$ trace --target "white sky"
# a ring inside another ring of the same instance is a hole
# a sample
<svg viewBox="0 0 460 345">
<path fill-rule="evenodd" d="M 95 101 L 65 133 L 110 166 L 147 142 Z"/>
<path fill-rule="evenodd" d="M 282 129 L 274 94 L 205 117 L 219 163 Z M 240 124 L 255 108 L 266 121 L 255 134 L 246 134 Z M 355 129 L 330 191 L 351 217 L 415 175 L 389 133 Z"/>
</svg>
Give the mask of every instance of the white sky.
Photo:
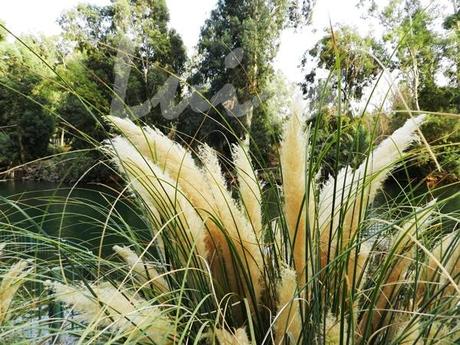
<svg viewBox="0 0 460 345">
<path fill-rule="evenodd" d="M 379 35 L 380 31 L 378 25 L 368 20 L 364 21 L 361 17 L 361 13 L 356 7 L 357 0 L 317 0 L 313 18 L 313 25 L 308 29 L 304 29 L 297 32 L 293 30 L 287 30 L 282 33 L 279 53 L 274 64 L 276 69 L 280 70 L 290 82 L 300 82 L 303 75 L 299 67 L 302 56 L 305 51 L 313 46 L 316 41 L 322 36 L 325 28 L 339 24 L 354 26 L 362 34 L 373 33 Z M 81 2 L 87 2 L 100 5 L 109 4 L 110 0 L 0 0 L 0 19 L 6 22 L 7 27 L 16 34 L 31 33 L 57 34 L 60 30 L 56 20 L 63 11 L 71 8 Z M 191 54 L 198 40 L 201 27 L 218 0 L 166 0 L 170 13 L 171 20 L 170 25 L 178 31 L 187 47 L 189 54 Z M 449 4 L 451 0 L 422 0 L 426 3 L 433 1 Z M 382 86 L 386 89 L 389 86 Z"/>
<path fill-rule="evenodd" d="M 290 30 L 283 33 L 280 51 L 275 63 L 276 68 L 280 69 L 290 81 L 299 81 L 301 76 L 298 66 L 305 50 L 313 45 L 314 41 L 319 38 L 324 28 L 329 25 L 329 20 L 333 23 L 344 23 L 355 25 L 360 19 L 354 7 L 356 0 L 319 0 L 314 12 L 313 25 L 318 31 L 314 34 L 310 30 L 304 30 L 296 33 Z M 57 34 L 60 30 L 56 20 L 62 12 L 73 7 L 81 2 L 86 2 L 100 5 L 109 4 L 110 0 L 0 0 L 0 19 L 4 20 L 8 28 L 16 34 L 31 33 Z M 218 0 L 167 0 L 171 18 L 171 24 L 180 34 L 190 54 L 197 42 L 201 27 Z"/>
</svg>

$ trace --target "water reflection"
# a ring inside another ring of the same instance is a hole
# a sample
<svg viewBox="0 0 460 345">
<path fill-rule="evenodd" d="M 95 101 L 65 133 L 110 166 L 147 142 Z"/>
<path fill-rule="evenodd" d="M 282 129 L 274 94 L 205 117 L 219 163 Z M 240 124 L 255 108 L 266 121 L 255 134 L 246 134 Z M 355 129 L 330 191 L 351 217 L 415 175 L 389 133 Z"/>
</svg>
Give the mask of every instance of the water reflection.
<svg viewBox="0 0 460 345">
<path fill-rule="evenodd" d="M 0 233 L 2 240 L 17 242 L 34 241 L 24 235 L 28 232 L 45 234 L 50 238 L 60 241 L 67 241 L 84 247 L 96 253 L 102 248 L 102 256 L 112 255 L 111 247 L 115 244 L 127 242 L 124 235 L 129 231 L 140 236 L 147 236 L 150 232 L 140 213 L 126 195 L 118 199 L 119 195 L 110 187 L 98 185 L 81 185 L 74 189 L 68 186 L 59 186 L 54 184 L 30 182 L 5 182 L 0 184 Z M 41 248 L 41 256 L 46 256 L 46 250 Z M 115 207 L 110 211 L 115 202 Z"/>
</svg>

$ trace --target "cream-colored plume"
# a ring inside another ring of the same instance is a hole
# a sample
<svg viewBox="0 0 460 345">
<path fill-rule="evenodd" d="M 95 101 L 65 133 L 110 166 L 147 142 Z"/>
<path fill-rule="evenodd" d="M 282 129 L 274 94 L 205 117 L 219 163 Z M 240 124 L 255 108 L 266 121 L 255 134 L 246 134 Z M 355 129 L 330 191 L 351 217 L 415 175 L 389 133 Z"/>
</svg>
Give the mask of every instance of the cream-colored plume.
<svg viewBox="0 0 460 345">
<path fill-rule="evenodd" d="M 460 234 L 457 232 L 452 232 L 444 237 L 434 248 L 432 251 L 432 255 L 428 258 L 427 263 L 423 268 L 421 276 L 421 282 L 417 287 L 417 295 L 419 299 L 422 299 L 428 285 L 431 285 L 431 288 L 438 288 L 442 290 L 440 296 L 444 296 L 455 297 L 451 303 L 456 303 L 460 298 L 458 291 L 460 288 Z M 457 286 L 453 286 L 454 282 Z"/>
<path fill-rule="evenodd" d="M 198 255 L 207 257 L 208 253 L 206 245 L 206 240 L 207 234 L 202 220 L 182 191 L 178 187 L 176 182 L 172 179 L 156 165 L 151 162 L 148 158 L 142 156 L 132 144 L 127 139 L 120 137 L 112 139 L 113 150 L 115 151 L 114 160 L 121 169 L 127 173 L 132 188 L 136 191 L 146 204 L 152 205 L 161 215 L 164 222 L 180 222 L 181 226 L 177 234 L 175 234 L 177 239 L 194 246 Z"/>
<path fill-rule="evenodd" d="M 396 309 L 397 296 L 401 288 L 406 282 L 404 279 L 413 260 L 415 254 L 413 249 L 414 241 L 418 234 L 425 230 L 430 223 L 430 218 L 434 211 L 435 199 L 424 207 L 416 209 L 410 220 L 404 223 L 395 236 L 389 250 L 392 259 L 391 268 L 386 271 L 387 274 L 381 286 L 377 287 L 380 291 L 373 311 L 366 312 L 360 323 L 360 330 L 363 335 L 370 317 L 371 329 L 375 332 L 377 325 L 382 327 L 388 322 L 388 315 L 387 311 Z"/>
<path fill-rule="evenodd" d="M 139 127 L 130 120 L 112 116 L 106 117 L 116 126 L 136 149 L 143 156 L 159 166 L 164 171 L 175 181 L 178 181 L 181 187 L 191 200 L 196 207 L 206 209 L 210 207 L 211 196 L 205 179 L 201 171 L 195 162 L 190 152 L 180 145 L 170 139 L 158 130 L 148 127 Z"/>
<path fill-rule="evenodd" d="M 141 195 L 148 195 L 148 187 L 158 174 L 165 181 L 165 173 L 173 183 L 165 184 L 176 187 L 182 192 L 174 194 L 185 195 L 204 221 L 211 238 L 207 243 L 210 251 L 208 256 L 214 258 L 211 263 L 215 277 L 219 280 L 219 274 L 223 274 L 220 259 L 225 262 L 226 274 L 229 282 L 235 285 L 232 290 L 237 292 L 238 281 L 233 270 L 234 264 L 230 248 L 227 242 L 229 238 L 233 241 L 241 261 L 247 266 L 257 299 L 260 297 L 263 286 L 262 281 L 263 263 L 261 250 L 251 225 L 232 197 L 226 186 L 215 152 L 205 145 L 200 151 L 200 158 L 203 163 L 203 168 L 198 168 L 191 154 L 185 149 L 165 136 L 157 130 L 147 127 L 143 129 L 137 126 L 129 120 L 112 117 L 108 118 L 122 131 L 126 139 L 118 137 L 112 140 L 117 155 L 124 151 L 126 146 L 135 147 L 138 151 L 136 155 L 144 161 L 151 161 L 161 167 L 154 174 L 150 173 L 150 182 L 143 185 L 133 181 L 134 189 L 141 189 Z M 184 215 L 191 209 L 180 203 L 181 198 L 177 196 Z M 189 223 L 194 218 L 186 216 Z M 190 224 L 190 230 L 195 228 Z M 146 198 L 152 203 L 151 198 Z M 125 159 L 130 156 L 124 155 Z M 129 149 L 131 155 L 133 150 Z"/>
<path fill-rule="evenodd" d="M 258 240 L 262 240 L 262 215 L 261 206 L 262 202 L 261 193 L 261 189 L 256 172 L 253 166 L 247 149 L 240 145 L 235 145 L 233 149 L 233 159 L 237 174 L 239 186 L 239 190 L 242 203 L 242 207 L 246 212 L 248 218 L 251 223 Z"/>
<path fill-rule="evenodd" d="M 444 295 L 449 296 L 455 296 L 455 304 L 457 304 L 460 299 L 460 293 L 458 292 L 460 289 L 460 236 L 458 232 L 450 234 L 447 238 L 446 243 L 444 243 L 448 246 L 444 246 L 444 255 L 447 256 L 447 260 L 444 260 L 445 264 L 444 266 L 449 276 L 445 274 L 441 274 L 440 284 L 441 288 L 445 285 Z M 454 282 L 457 286 L 453 286 Z"/>
<path fill-rule="evenodd" d="M 401 339 L 399 344 L 404 345 L 421 345 L 424 343 L 420 333 L 420 329 L 421 327 L 419 318 L 412 321 L 408 321 L 399 323 L 397 332 L 396 339 L 400 338 Z"/>
<path fill-rule="evenodd" d="M 220 345 L 250 345 L 251 343 L 244 328 L 240 328 L 231 333 L 224 329 L 216 329 L 215 331 L 215 335 Z"/>
<path fill-rule="evenodd" d="M 356 251 L 351 251 L 350 256 L 348 260 L 347 273 L 347 284 L 351 290 L 352 285 L 361 288 L 365 281 L 365 275 L 366 269 L 371 252 L 371 246 L 367 243 L 362 243 L 357 254 Z"/>
<path fill-rule="evenodd" d="M 126 247 L 122 247 L 115 245 L 113 249 L 127 264 L 135 274 L 135 278 L 138 279 L 141 284 L 145 285 L 149 285 L 151 284 L 161 292 L 165 292 L 169 290 L 168 285 L 166 281 L 163 277 L 159 275 L 152 263 L 146 263 L 134 252 L 130 248 Z"/>
<path fill-rule="evenodd" d="M 275 333 L 276 345 L 284 344 L 284 340 L 286 337 L 290 338 L 292 344 L 299 344 L 302 328 L 302 323 L 299 305 L 300 301 L 296 297 L 298 294 L 296 271 L 292 270 L 287 267 L 282 267 L 280 280 L 277 286 L 277 307 L 278 313 L 275 319 L 274 328 Z"/>
<path fill-rule="evenodd" d="M 460 326 L 457 324 L 454 328 L 449 330 L 447 323 L 439 321 L 434 321 L 430 328 L 428 333 L 425 338 L 426 340 L 425 344 L 448 345 L 457 344 L 460 339 Z"/>
<path fill-rule="evenodd" d="M 257 303 L 264 287 L 263 282 L 263 255 L 261 246 L 251 225 L 232 197 L 230 192 L 227 188 L 225 180 L 222 174 L 221 168 L 215 151 L 205 144 L 199 152 L 199 157 L 203 164 L 203 172 L 208 182 L 208 187 L 211 192 L 214 206 L 212 212 L 225 231 L 226 238 L 222 238 L 222 234 L 215 236 L 222 239 L 221 247 L 224 251 L 224 258 L 226 262 L 226 269 L 232 272 L 233 260 L 229 252 L 227 241 L 231 240 L 242 263 L 249 274 L 251 281 L 249 284 L 244 283 L 246 290 L 249 286 L 254 289 L 256 301 Z M 238 284 L 238 280 L 232 279 L 234 283 Z M 245 291 L 246 297 L 251 292 Z"/>
<path fill-rule="evenodd" d="M 342 252 L 355 237 L 360 224 L 365 214 L 366 205 L 374 200 L 376 193 L 381 185 L 400 158 L 404 150 L 408 148 L 410 144 L 417 140 L 416 130 L 424 120 L 424 115 L 408 120 L 404 126 L 395 131 L 392 135 L 381 142 L 366 161 L 361 164 L 359 168 L 354 171 L 349 167 L 343 168 L 338 174 L 336 178 L 330 177 L 321 190 L 319 198 L 319 209 L 318 213 L 321 236 L 322 266 L 328 261 L 334 259 L 336 252 Z M 340 227 L 342 231 L 340 241 L 337 237 L 337 231 Z M 337 242 L 341 242 L 341 248 L 337 248 Z M 341 218 L 343 225 L 339 225 Z"/>
<path fill-rule="evenodd" d="M 306 251 L 308 235 L 310 235 L 310 240 L 313 244 L 315 241 L 313 228 L 315 224 L 315 203 L 313 191 L 313 181 L 306 181 L 306 175 L 309 171 L 306 169 L 308 148 L 308 132 L 305 131 L 303 121 L 294 113 L 288 121 L 285 126 L 283 137 L 280 148 L 280 162 L 282 171 L 285 217 L 289 232 L 289 238 L 298 280 L 301 287 L 306 284 L 306 265 L 311 262 L 311 258 L 308 258 Z M 310 184 L 308 198 L 306 194 L 307 182 Z M 307 229 L 307 213 L 309 220 L 309 229 Z M 305 207 L 308 201 L 308 209 Z"/>
<path fill-rule="evenodd" d="M 98 327 L 108 327 L 119 332 L 118 336 L 128 338 L 130 343 L 149 344 L 153 343 L 158 344 L 170 344 L 174 334 L 174 325 L 164 314 L 159 307 L 150 305 L 144 300 L 139 297 L 132 297 L 128 291 L 121 291 L 107 283 L 91 286 L 91 291 L 84 287 L 77 287 L 66 285 L 59 283 L 51 283 L 50 286 L 54 291 L 55 297 L 59 300 L 73 307 L 79 314 L 79 318 L 86 322 Z"/>
<path fill-rule="evenodd" d="M 11 266 L 9 270 L 3 275 L 2 281 L 0 285 L 0 325 L 4 323 L 9 317 L 9 312 L 11 304 L 16 293 L 21 286 L 24 282 L 26 277 L 30 272 L 29 265 L 29 261 L 21 260 Z"/>
<path fill-rule="evenodd" d="M 327 345 L 340 345 L 341 333 L 341 326 L 339 320 L 335 317 L 329 314 L 326 318 L 326 332 L 324 338 L 324 344 Z M 345 324 L 344 330 L 343 339 L 347 339 L 346 330 L 347 330 L 347 326 Z"/>
</svg>

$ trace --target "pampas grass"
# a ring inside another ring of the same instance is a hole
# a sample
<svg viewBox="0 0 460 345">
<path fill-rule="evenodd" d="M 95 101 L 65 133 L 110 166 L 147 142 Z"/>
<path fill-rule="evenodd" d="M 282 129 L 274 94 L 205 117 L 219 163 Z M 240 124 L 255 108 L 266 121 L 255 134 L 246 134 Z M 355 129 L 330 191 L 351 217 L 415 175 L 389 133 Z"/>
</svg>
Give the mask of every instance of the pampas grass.
<svg viewBox="0 0 460 345">
<path fill-rule="evenodd" d="M 233 152 L 233 159 L 239 183 L 239 190 L 241 202 L 242 203 L 241 208 L 245 210 L 249 221 L 258 240 L 262 240 L 263 233 L 262 232 L 262 212 L 261 208 L 262 204 L 261 189 L 257 174 L 252 164 L 248 150 L 242 145 L 234 145 Z"/>
<path fill-rule="evenodd" d="M 140 284 L 144 285 L 152 283 L 158 290 L 164 292 L 168 290 L 168 286 L 166 280 L 161 276 L 159 274 L 155 268 L 152 263 L 146 263 L 129 248 L 127 247 L 122 247 L 115 245 L 113 249 L 127 264 L 135 275 L 135 278 L 138 279 Z"/>
<path fill-rule="evenodd" d="M 300 301 L 296 300 L 296 296 L 298 296 L 298 288 L 296 275 L 295 271 L 285 267 L 282 269 L 278 289 L 278 301 L 277 305 L 278 313 L 275 319 L 274 330 L 276 338 L 276 344 L 282 344 L 285 337 L 289 338 L 292 343 L 297 343 L 300 339 L 302 328 L 301 311 L 299 307 Z"/>
<path fill-rule="evenodd" d="M 158 167 L 146 158 L 142 156 L 130 142 L 123 138 L 118 138 L 113 140 L 113 147 L 116 153 L 116 162 L 121 169 L 125 170 L 130 179 L 132 189 L 138 193 L 149 209 L 152 208 L 151 214 L 159 219 L 165 219 L 165 217 L 169 217 L 168 212 L 173 209 L 172 217 L 177 219 L 186 230 L 175 233 L 183 242 L 196 247 L 197 253 L 205 258 L 207 255 L 207 250 L 205 240 L 205 230 L 203 222 L 196 211 L 183 194 L 177 187 L 176 182 L 173 180 Z M 166 214 L 161 214 L 164 210 Z"/>
<path fill-rule="evenodd" d="M 117 164 L 124 170 L 127 162 L 132 161 L 132 157 L 137 157 L 138 161 L 147 160 L 156 163 L 147 170 L 155 170 L 157 174 L 163 174 L 163 180 L 171 181 L 168 188 L 175 186 L 182 191 L 179 199 L 188 199 L 182 203 L 193 205 L 202 218 L 210 235 L 207 241 L 210 252 L 207 256 L 202 241 L 200 241 L 200 254 L 204 257 L 209 259 L 215 276 L 223 275 L 222 264 L 226 275 L 230 277 L 229 281 L 232 286 L 232 291 L 238 294 L 243 291 L 256 304 L 262 292 L 262 281 L 263 268 L 261 251 L 259 246 L 256 232 L 244 213 L 232 197 L 225 183 L 216 154 L 210 147 L 204 146 L 200 150 L 199 155 L 202 167 L 197 166 L 190 153 L 155 129 L 147 128 L 143 130 L 127 120 L 110 117 L 109 119 L 124 133 L 127 139 L 117 138 L 112 141 Z M 235 259 L 244 262 L 248 275 L 243 277 L 235 272 Z M 147 194 L 145 185 L 140 188 L 143 195 L 150 194 L 146 199 L 152 199 L 152 194 L 157 194 L 158 188 Z M 135 175 L 133 175 L 133 185 L 138 186 Z M 192 231 L 198 229 L 195 224 L 189 227 Z M 227 238 L 231 238 L 233 246 L 229 246 Z M 232 250 L 236 251 L 237 259 L 232 254 Z M 160 200 L 165 198 L 160 196 Z"/>
<path fill-rule="evenodd" d="M 326 344 L 339 344 L 353 333 L 357 342 L 380 339 L 384 334 L 392 314 L 386 311 L 406 306 L 397 302 L 404 280 L 409 277 L 415 260 L 415 243 L 412 239 L 425 231 L 434 208 L 435 200 L 422 209 L 414 209 L 414 216 L 400 227 L 388 249 L 386 269 L 370 274 L 367 267 L 374 256 L 371 243 L 359 243 L 361 229 L 368 205 L 372 203 L 379 189 L 393 167 L 401 161 L 404 151 L 417 140 L 416 130 L 423 121 L 423 116 L 412 119 L 380 144 L 356 170 L 347 166 L 318 189 L 315 177 L 310 172 L 309 131 L 299 116 L 294 115 L 287 121 L 280 149 L 280 160 L 282 176 L 282 223 L 269 224 L 268 231 L 279 228 L 279 234 L 264 236 L 261 212 L 262 199 L 261 188 L 247 151 L 242 145 L 233 147 L 233 157 L 239 185 L 239 201 L 234 198 L 226 183 L 216 152 L 204 144 L 198 151 L 198 164 L 193 160 L 190 152 L 171 141 L 155 129 L 138 127 L 126 119 L 110 119 L 124 133 L 111 141 L 114 158 L 121 170 L 126 172 L 131 188 L 156 207 L 162 222 L 169 222 L 175 217 L 185 224 L 191 220 L 195 226 L 188 226 L 193 242 L 204 248 L 198 251 L 209 269 L 209 275 L 218 304 L 227 303 L 220 316 L 233 327 L 245 325 L 244 316 L 234 316 L 241 312 L 250 314 L 251 322 L 260 322 L 264 317 L 259 312 L 274 305 L 273 331 L 258 329 L 251 336 L 260 332 L 260 339 L 274 339 L 277 344 L 294 344 L 308 341 L 308 325 L 313 316 L 308 316 L 314 296 L 330 300 L 327 296 L 343 298 L 351 315 L 341 318 L 331 306 L 325 305 L 326 313 L 321 319 L 324 324 L 323 333 L 316 337 Z M 234 343 L 240 331 L 233 333 L 223 329 L 216 329 L 215 334 L 221 343 Z M 309 279 L 319 279 L 326 287 L 320 294 L 308 284 Z M 276 298 L 276 303 L 263 305 L 269 297 Z M 265 240 L 279 238 L 273 247 Z M 355 294 L 366 297 L 361 304 Z M 275 279 L 277 284 L 272 284 L 266 279 Z M 369 283 L 377 285 L 369 290 Z M 167 243 L 169 234 L 163 234 Z M 331 286 L 339 291 L 329 291 Z M 198 230 L 204 224 L 205 230 Z"/>
<path fill-rule="evenodd" d="M 235 344 L 318 345 L 417 344 L 442 334 L 442 340 L 454 342 L 458 327 L 454 321 L 441 325 L 443 318 L 453 318 L 456 312 L 460 279 L 458 270 L 459 250 L 458 230 L 450 234 L 443 233 L 438 199 L 420 207 L 411 204 L 403 217 L 384 219 L 369 216 L 376 195 L 390 172 L 404 160 L 411 145 L 417 143 L 416 129 L 423 121 L 423 116 L 410 120 L 392 135 L 382 141 L 356 169 L 346 167 L 322 183 L 317 179 L 319 172 L 318 158 L 312 155 L 315 137 L 300 115 L 294 114 L 286 121 L 279 149 L 279 179 L 260 181 L 247 147 L 243 142 L 232 147 L 233 166 L 237 182 L 233 187 L 227 183 L 219 154 L 209 146 L 203 144 L 194 152 L 174 142 L 155 128 L 141 127 L 129 120 L 110 117 L 109 121 L 121 132 L 103 146 L 126 183 L 123 193 L 136 202 L 150 231 L 150 238 L 127 237 L 127 241 L 113 246 L 114 253 L 124 262 L 98 258 L 98 273 L 74 282 L 63 277 L 49 284 L 52 298 L 65 304 L 76 315 L 63 318 L 61 328 L 68 329 L 69 319 L 77 330 L 71 330 L 81 343 L 185 344 L 192 343 Z M 277 210 L 272 214 L 264 214 L 267 205 Z M 370 225 L 381 225 L 384 230 L 375 230 Z M 270 192 L 276 201 L 267 200 Z"/>
<path fill-rule="evenodd" d="M 7 321 L 10 316 L 10 308 L 16 293 L 21 286 L 25 281 L 26 276 L 30 273 L 31 270 L 29 262 L 24 260 L 21 260 L 12 265 L 4 275 L 2 280 L 0 284 L 0 325 Z"/>
<path fill-rule="evenodd" d="M 324 338 L 324 344 L 327 345 L 338 345 L 341 343 L 341 339 L 345 339 L 347 338 L 346 334 L 343 338 L 341 336 L 340 326 L 341 327 L 340 323 L 334 316 L 330 315 L 329 314 L 326 318 L 326 330 Z"/>
<path fill-rule="evenodd" d="M 247 334 L 244 328 L 240 328 L 232 332 L 230 332 L 224 329 L 217 329 L 215 332 L 216 337 L 220 345 L 250 345 L 251 343 L 248 338 Z"/>
<path fill-rule="evenodd" d="M 307 181 L 306 179 L 308 131 L 303 128 L 302 120 L 295 113 L 285 125 L 284 134 L 280 149 L 280 162 L 282 170 L 285 219 L 289 233 L 289 246 L 292 251 L 292 256 L 298 279 L 300 285 L 304 285 L 306 281 L 306 265 L 310 260 L 307 256 L 307 240 L 315 243 L 315 231 L 311 231 L 314 224 L 314 213 L 315 211 L 312 181 Z M 307 229 L 307 219 L 310 219 L 310 229 Z M 309 233 L 311 238 L 307 239 Z"/>
<path fill-rule="evenodd" d="M 389 137 L 383 141 L 355 171 L 348 167 L 343 168 L 338 174 L 336 178 L 330 177 L 321 190 L 319 200 L 319 223 L 321 240 L 322 263 L 334 258 L 338 249 L 334 243 L 341 242 L 344 249 L 352 239 L 353 239 L 364 216 L 367 205 L 373 201 L 378 190 L 396 163 L 401 159 L 403 151 L 407 149 L 411 143 L 417 140 L 416 131 L 419 125 L 423 122 L 424 116 L 422 115 L 414 119 L 409 119 L 404 126 L 397 130 Z M 339 227 L 343 228 L 342 233 L 338 233 Z M 342 226 L 340 218 L 344 219 Z"/>
<path fill-rule="evenodd" d="M 82 287 L 76 287 L 57 283 L 53 283 L 49 285 L 54 291 L 55 297 L 69 305 L 79 313 L 79 318 L 83 321 L 95 326 L 108 328 L 119 333 L 119 337 L 126 336 L 132 343 L 147 344 L 170 344 L 173 336 L 173 324 L 159 307 L 150 305 L 144 300 L 138 296 L 130 295 L 130 291 L 121 291 L 107 283 L 92 286 L 88 288 Z"/>
</svg>

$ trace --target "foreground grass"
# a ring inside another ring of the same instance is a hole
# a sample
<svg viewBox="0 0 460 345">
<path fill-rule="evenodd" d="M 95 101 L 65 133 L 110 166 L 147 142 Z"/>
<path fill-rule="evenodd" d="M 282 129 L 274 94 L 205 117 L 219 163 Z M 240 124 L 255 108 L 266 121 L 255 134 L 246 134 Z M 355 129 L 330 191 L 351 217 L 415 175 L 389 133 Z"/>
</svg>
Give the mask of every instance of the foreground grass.
<svg viewBox="0 0 460 345">
<path fill-rule="evenodd" d="M 126 119 L 110 118 L 112 125 L 122 133 L 110 141 L 105 148 L 126 180 L 126 187 L 119 196 L 129 194 L 148 225 L 150 236 L 140 236 L 118 215 L 114 218 L 116 201 L 107 210 L 101 242 L 106 234 L 116 232 L 125 239 L 113 248 L 114 256 L 104 258 L 83 248 L 48 237 L 39 231 L 26 233 L 37 248 L 53 248 L 58 255 L 46 264 L 56 269 L 44 269 L 41 260 L 31 252 L 27 253 L 35 262 L 25 264 L 17 253 L 8 252 L 3 277 L 0 294 L 3 306 L 1 336 L 10 343 L 70 342 L 84 344 L 137 344 L 208 343 L 233 344 L 455 344 L 459 339 L 460 232 L 445 227 L 446 220 L 458 222 L 454 215 L 439 213 L 441 202 L 434 199 L 425 205 L 411 206 L 397 218 L 377 216 L 370 208 L 382 184 L 394 168 L 411 155 L 405 152 L 417 139 L 417 129 L 424 117 L 414 118 L 377 146 L 357 169 L 347 167 L 323 183 L 317 181 L 320 164 L 312 154 L 315 143 L 315 130 L 304 129 L 301 118 L 293 114 L 286 125 L 279 152 L 281 187 L 274 175 L 262 185 L 244 143 L 233 148 L 233 163 L 238 182 L 237 188 L 229 191 L 217 153 L 205 145 L 194 153 L 175 143 L 155 129 L 139 127 Z M 4 223 L 11 233 L 24 234 L 24 229 Z M 14 304 L 10 298 L 26 280 L 26 273 L 29 280 L 20 291 Z M 396 214 L 401 205 L 393 204 L 389 214 Z M 271 197 L 269 211 L 265 212 L 268 193 Z M 37 310 L 44 310 L 48 317 L 37 316 Z M 34 285 L 47 287 L 35 292 Z M 30 222 L 42 227 L 32 218 Z"/>
</svg>

